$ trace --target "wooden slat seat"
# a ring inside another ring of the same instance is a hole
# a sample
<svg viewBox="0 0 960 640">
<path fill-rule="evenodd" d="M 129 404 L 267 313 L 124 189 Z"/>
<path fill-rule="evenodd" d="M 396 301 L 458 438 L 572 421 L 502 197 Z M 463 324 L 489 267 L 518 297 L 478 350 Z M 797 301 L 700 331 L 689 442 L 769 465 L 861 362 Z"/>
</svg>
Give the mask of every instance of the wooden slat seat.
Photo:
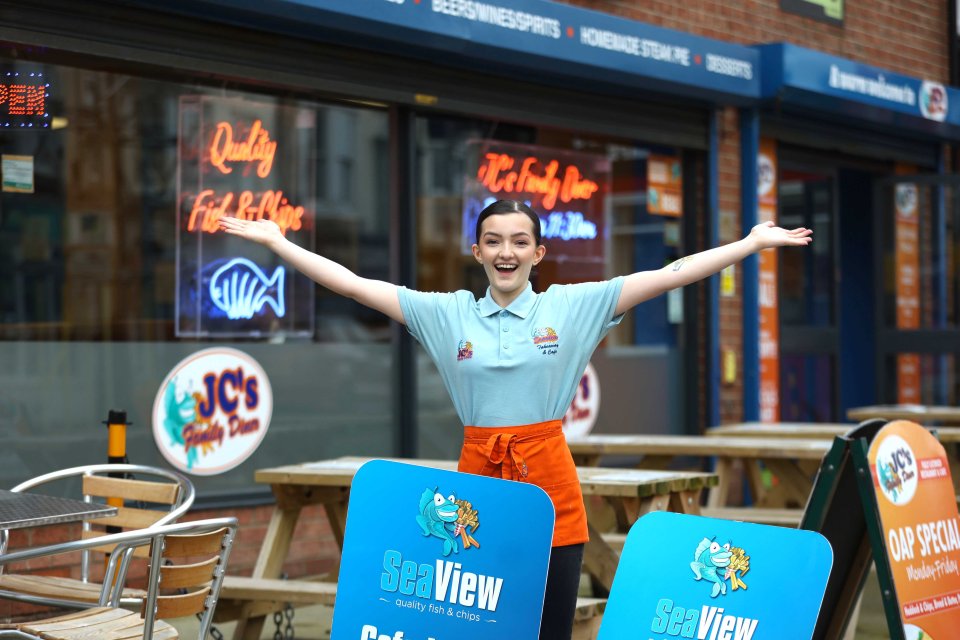
<svg viewBox="0 0 960 640">
<path fill-rule="evenodd" d="M 734 507 L 704 507 L 701 515 L 714 518 L 773 525 L 794 528 L 798 526 L 802 518 L 803 509 L 780 508 Z"/>
<path fill-rule="evenodd" d="M 264 600 L 290 602 L 297 604 L 322 604 L 333 605 L 336 595 L 336 583 L 318 582 L 302 580 L 287 580 L 226 576 L 221 589 L 220 602 L 228 600 L 240 600 L 247 601 Z"/>
<path fill-rule="evenodd" d="M 40 597 L 60 598 L 94 604 L 98 602 L 101 590 L 101 584 L 85 582 L 75 579 L 52 576 L 28 574 L 14 574 L 10 575 L 0 575 L 0 593 L 5 591 Z M 127 599 L 141 599 L 147 596 L 145 590 L 131 588 L 124 588 L 122 598 Z"/>
<path fill-rule="evenodd" d="M 144 621 L 136 612 L 108 607 L 97 607 L 57 618 L 38 621 L 19 625 L 20 631 L 40 637 L 46 640 L 132 640 L 144 637 Z M 169 624 L 160 620 L 156 620 L 150 639 L 155 640 L 175 640 L 179 638 L 177 630 Z"/>
<path fill-rule="evenodd" d="M 577 604 L 575 612 L 573 630 L 571 640 L 593 640 L 597 637 L 607 599 L 579 597 L 577 600 Z"/>
<path fill-rule="evenodd" d="M 148 544 L 151 552 L 147 579 L 148 589 L 141 599 L 139 612 L 117 607 L 118 594 L 112 593 L 107 607 L 94 606 L 75 613 L 38 620 L 19 622 L 5 628 L 20 631 L 19 638 L 32 636 L 44 640 L 178 640 L 179 632 L 162 618 L 178 618 L 197 615 L 201 620 L 197 640 L 204 640 L 209 629 L 236 531 L 237 521 L 231 517 L 170 525 L 159 525 L 148 530 L 112 534 L 102 539 L 104 543 L 116 545 L 118 550 Z M 60 545 L 51 546 L 0 555 L 0 564 L 27 561 L 63 552 Z M 73 544 L 70 551 L 78 551 L 93 545 L 95 541 L 81 541 Z"/>
</svg>

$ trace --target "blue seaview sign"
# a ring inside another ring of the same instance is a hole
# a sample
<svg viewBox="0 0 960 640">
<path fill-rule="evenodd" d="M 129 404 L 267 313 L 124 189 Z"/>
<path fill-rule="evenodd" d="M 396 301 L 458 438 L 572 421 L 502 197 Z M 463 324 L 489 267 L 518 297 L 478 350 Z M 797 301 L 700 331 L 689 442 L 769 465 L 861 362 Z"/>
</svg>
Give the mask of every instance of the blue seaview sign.
<svg viewBox="0 0 960 640">
<path fill-rule="evenodd" d="M 827 539 L 815 532 L 656 511 L 641 518 L 629 531 L 599 632 L 598 640 L 621 640 L 628 637 L 646 640 L 811 640 L 832 565 L 833 554 Z"/>
<path fill-rule="evenodd" d="M 384 637 L 411 640 L 483 640 L 490 638 L 537 640 L 554 524 L 553 506 L 545 492 L 533 485 L 376 459 L 363 465 L 355 474 L 351 491 L 331 637 L 335 640 L 379 640 Z"/>
</svg>

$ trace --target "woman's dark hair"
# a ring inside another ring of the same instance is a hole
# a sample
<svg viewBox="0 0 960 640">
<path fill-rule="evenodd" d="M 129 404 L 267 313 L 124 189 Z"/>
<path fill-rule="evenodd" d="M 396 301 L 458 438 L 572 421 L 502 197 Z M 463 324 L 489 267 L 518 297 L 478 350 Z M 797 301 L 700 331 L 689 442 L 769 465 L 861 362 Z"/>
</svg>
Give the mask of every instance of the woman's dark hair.
<svg viewBox="0 0 960 640">
<path fill-rule="evenodd" d="M 476 241 L 479 245 L 482 225 L 485 220 L 492 215 L 515 213 L 520 213 L 524 214 L 531 220 L 533 227 L 535 246 L 541 245 L 541 224 L 539 216 L 527 205 L 522 202 L 514 200 L 498 200 L 489 205 L 480 213 L 476 223 Z"/>
</svg>

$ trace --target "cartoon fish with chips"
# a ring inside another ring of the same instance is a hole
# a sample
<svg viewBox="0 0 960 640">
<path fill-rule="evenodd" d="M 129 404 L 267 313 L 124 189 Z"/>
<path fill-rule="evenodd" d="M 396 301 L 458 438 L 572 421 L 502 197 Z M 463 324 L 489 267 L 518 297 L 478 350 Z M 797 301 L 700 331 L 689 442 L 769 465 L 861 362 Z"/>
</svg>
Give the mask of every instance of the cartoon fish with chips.
<svg viewBox="0 0 960 640">
<path fill-rule="evenodd" d="M 259 266 L 246 258 L 235 258 L 217 269 L 210 278 L 209 287 L 210 301 L 231 319 L 248 319 L 261 312 L 269 304 L 278 318 L 285 315 L 284 291 L 285 267 L 279 266 L 269 278 Z"/>
<path fill-rule="evenodd" d="M 719 594 L 726 594 L 726 585 L 723 578 L 718 571 L 725 568 L 730 564 L 732 555 L 730 543 L 721 545 L 715 541 L 705 537 L 698 545 L 694 553 L 695 560 L 689 564 L 697 581 L 704 579 L 713 583 L 711 597 L 715 597 Z"/>
<path fill-rule="evenodd" d="M 425 489 L 421 496 L 419 505 L 420 513 L 416 518 L 424 536 L 434 536 L 443 540 L 443 555 L 448 556 L 451 552 L 460 553 L 453 533 L 456 529 L 459 507 L 454 496 L 445 497 L 436 489 Z"/>
</svg>

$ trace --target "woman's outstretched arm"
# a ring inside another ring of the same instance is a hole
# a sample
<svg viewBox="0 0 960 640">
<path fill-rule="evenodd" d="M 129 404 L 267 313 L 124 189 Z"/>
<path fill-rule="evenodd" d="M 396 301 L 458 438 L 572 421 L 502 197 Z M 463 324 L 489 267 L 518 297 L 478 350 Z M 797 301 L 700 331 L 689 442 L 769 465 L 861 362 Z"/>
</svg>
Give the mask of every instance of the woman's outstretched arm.
<svg viewBox="0 0 960 640">
<path fill-rule="evenodd" d="M 771 221 L 754 226 L 750 234 L 741 240 L 682 258 L 661 269 L 634 273 L 625 277 L 615 314 L 620 315 L 640 303 L 673 289 L 695 282 L 712 275 L 754 253 L 765 249 L 784 246 L 805 246 L 812 241 L 811 230 L 804 228 L 788 230 L 776 226 Z"/>
<path fill-rule="evenodd" d="M 284 237 L 276 223 L 267 220 L 249 221 L 224 216 L 219 222 L 221 229 L 229 234 L 238 236 L 266 246 L 295 268 L 317 283 L 335 292 L 381 312 L 400 323 L 405 324 L 396 285 L 382 281 L 363 278 L 341 265 L 292 243 Z"/>
</svg>

